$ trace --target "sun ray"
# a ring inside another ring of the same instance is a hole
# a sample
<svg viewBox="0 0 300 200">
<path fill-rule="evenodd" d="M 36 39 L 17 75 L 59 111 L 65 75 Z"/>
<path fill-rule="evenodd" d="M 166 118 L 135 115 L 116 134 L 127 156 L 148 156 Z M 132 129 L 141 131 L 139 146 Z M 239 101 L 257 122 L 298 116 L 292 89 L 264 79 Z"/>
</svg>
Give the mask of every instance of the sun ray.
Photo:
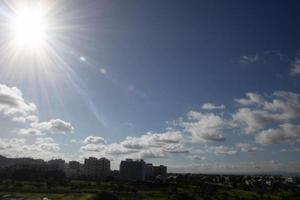
<svg viewBox="0 0 300 200">
<path fill-rule="evenodd" d="M 81 54 L 79 49 L 72 48 L 73 41 L 80 40 L 86 41 L 91 38 L 85 38 L 87 34 L 81 34 L 85 31 L 90 30 L 91 27 L 81 26 L 79 17 L 84 16 L 89 12 L 82 13 L 85 9 L 75 9 L 66 3 L 61 1 L 35 0 L 11 0 L 9 1 L 4 1 L 0 8 L 0 27 L 2 31 L 0 33 L 0 73 L 2 81 L 6 81 L 25 86 L 32 89 L 33 96 L 37 96 L 50 109 L 46 109 L 51 112 L 54 100 L 63 107 L 64 103 L 61 97 L 65 86 L 76 91 L 81 98 L 86 100 L 86 104 L 90 104 L 91 100 L 86 93 L 84 93 L 86 87 L 84 82 L 74 69 L 72 65 L 76 62 L 80 62 L 79 57 L 75 57 Z M 70 52 L 79 52 L 75 55 L 71 55 Z M 92 67 L 86 63 L 84 67 Z"/>
</svg>

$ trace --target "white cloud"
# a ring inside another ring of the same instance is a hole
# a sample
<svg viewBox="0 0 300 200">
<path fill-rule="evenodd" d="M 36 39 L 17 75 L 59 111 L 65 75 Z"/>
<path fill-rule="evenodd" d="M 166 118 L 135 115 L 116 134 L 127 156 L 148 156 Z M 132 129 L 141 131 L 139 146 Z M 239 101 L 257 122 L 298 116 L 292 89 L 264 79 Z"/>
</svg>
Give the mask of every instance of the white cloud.
<svg viewBox="0 0 300 200">
<path fill-rule="evenodd" d="M 73 133 L 74 129 L 74 127 L 68 122 L 66 122 L 60 119 L 53 119 L 47 122 L 35 122 L 30 124 L 31 127 L 26 129 L 20 129 L 19 133 L 23 135 L 44 135 L 48 133 L 55 134 L 66 134 Z"/>
<path fill-rule="evenodd" d="M 182 144 L 168 144 L 163 147 L 163 151 L 170 153 L 188 153 L 189 151 L 189 150 L 185 148 Z"/>
<path fill-rule="evenodd" d="M 198 160 L 203 161 L 207 160 L 207 157 L 206 156 L 196 155 L 192 155 L 188 157 L 194 160 Z"/>
<path fill-rule="evenodd" d="M 260 105 L 261 104 L 264 102 L 264 98 L 260 95 L 255 93 L 246 93 L 246 97 L 248 98 L 236 99 L 235 100 L 236 102 L 242 105 L 247 106 L 251 105 L 256 104 Z"/>
<path fill-rule="evenodd" d="M 48 152 L 54 152 L 54 153 L 59 151 L 60 149 L 59 145 L 56 143 L 55 143 L 53 138 L 47 137 L 45 138 L 36 138 L 35 145 L 41 149 Z"/>
<path fill-rule="evenodd" d="M 17 147 L 19 147 L 25 143 L 27 141 L 24 139 L 14 138 L 8 139 L 4 138 L 0 138 L 0 150 L 5 150 Z"/>
<path fill-rule="evenodd" d="M 149 132 L 139 137 L 126 137 L 126 139 L 120 143 L 124 146 L 124 147 L 134 149 L 141 149 L 151 147 L 156 147 L 163 146 L 168 143 L 178 143 L 182 140 L 182 136 L 180 132 L 178 131 L 167 131 L 169 132 L 161 133 L 153 133 Z"/>
<path fill-rule="evenodd" d="M 285 91 L 277 91 L 273 93 L 273 95 L 268 97 L 267 99 L 260 95 L 255 93 L 246 93 L 247 98 L 239 99 L 234 100 L 244 107 L 240 108 L 237 112 L 233 114 L 233 119 L 241 125 L 244 129 L 246 133 L 251 133 L 263 128 L 268 125 L 280 123 L 284 123 L 290 120 L 300 116 L 300 107 L 299 94 Z"/>
<path fill-rule="evenodd" d="M 101 155 L 115 160 L 119 160 L 126 157 L 135 158 L 151 158 L 164 157 L 170 154 L 182 153 L 186 153 L 190 152 L 181 144 L 182 138 L 182 134 L 178 131 L 168 131 L 163 133 L 153 133 L 149 132 L 145 134 L 138 137 L 127 137 L 119 143 L 106 144 L 104 139 L 95 138 L 91 139 L 91 136 L 85 139 L 84 145 L 79 149 L 85 158 L 92 155 L 99 157 Z"/>
<path fill-rule="evenodd" d="M 259 61 L 259 55 L 257 54 L 253 55 L 248 55 L 242 56 L 240 60 L 239 61 L 240 63 L 245 64 L 251 64 Z"/>
<path fill-rule="evenodd" d="M 202 105 L 202 109 L 208 110 L 221 109 L 225 109 L 225 105 L 221 104 L 222 105 L 217 105 L 210 103 L 206 103 Z"/>
<path fill-rule="evenodd" d="M 32 122 L 32 127 L 41 131 L 43 131 L 53 133 L 60 133 L 64 134 L 71 133 L 74 131 L 74 127 L 68 122 L 66 122 L 60 119 L 53 119 L 47 122 L 33 123 Z"/>
<path fill-rule="evenodd" d="M 59 145 L 55 142 L 53 138 L 47 137 L 45 138 L 37 138 L 30 144 L 26 144 L 26 140 L 25 139 L 13 138 L 9 139 L 4 138 L 0 138 L 0 155 L 4 155 L 10 157 L 30 157 L 35 158 L 50 159 L 54 157 L 62 157 L 62 154 L 58 151 L 60 151 L 60 149 Z"/>
<path fill-rule="evenodd" d="M 22 93 L 18 88 L 14 87 L 10 87 L 6 85 L 0 84 L 0 113 L 4 114 L 6 116 L 10 116 L 13 121 L 18 122 L 22 122 L 24 123 L 28 121 L 30 122 L 34 121 L 38 118 L 34 115 L 37 109 L 35 104 L 25 101 L 25 100 Z"/>
<path fill-rule="evenodd" d="M 287 123 L 280 125 L 279 128 L 272 128 L 265 130 L 261 131 L 255 138 L 255 140 L 257 143 L 264 144 L 270 144 L 286 142 L 300 142 L 300 125 L 295 125 Z"/>
<path fill-rule="evenodd" d="M 101 144 L 87 144 L 83 146 L 80 148 L 81 151 L 86 152 L 99 152 L 104 151 L 105 145 Z"/>
<path fill-rule="evenodd" d="M 30 128 L 25 128 L 19 129 L 18 132 L 23 135 L 44 135 L 47 133 L 56 133 L 65 134 L 73 132 L 74 128 L 71 124 L 60 119 L 53 119 L 47 122 L 39 122 L 39 118 L 36 114 L 37 108 L 35 104 L 27 101 L 23 98 L 22 92 L 16 87 L 10 87 L 6 85 L 0 84 L 0 112 L 6 116 L 10 117 L 12 121 L 17 122 L 26 123 L 30 123 Z"/>
<path fill-rule="evenodd" d="M 181 124 L 184 128 L 186 132 L 190 133 L 195 141 L 202 142 L 212 141 L 216 141 L 220 142 L 225 140 L 225 138 L 222 133 L 225 129 L 230 128 L 233 124 L 224 120 L 223 118 L 213 113 L 203 113 L 195 111 L 189 111 L 187 115 L 189 121 L 187 122 L 181 122 Z"/>
<path fill-rule="evenodd" d="M 85 138 L 83 142 L 85 144 L 105 144 L 106 142 L 104 139 L 104 138 L 97 136 L 89 136 Z"/>
<path fill-rule="evenodd" d="M 149 149 L 141 151 L 138 158 L 144 159 L 155 158 L 165 157 L 166 156 L 164 152 L 160 149 Z"/>
<path fill-rule="evenodd" d="M 250 144 L 244 143 L 240 143 L 235 146 L 239 148 L 241 152 L 255 152 L 259 149 L 258 148 Z"/>
<path fill-rule="evenodd" d="M 19 130 L 19 134 L 24 135 L 45 135 L 45 133 L 40 131 L 40 130 L 33 128 L 29 128 L 25 129 L 21 129 Z"/>
<path fill-rule="evenodd" d="M 230 147 L 227 147 L 222 145 L 220 146 L 215 146 L 210 148 L 215 154 L 220 155 L 235 155 L 239 152 L 235 149 Z"/>
<path fill-rule="evenodd" d="M 125 148 L 124 146 L 118 143 L 113 143 L 105 146 L 106 150 L 105 149 L 106 153 L 106 154 L 114 156 L 117 155 L 127 155 L 135 153 L 137 153 L 140 151 L 138 150 Z"/>
<path fill-rule="evenodd" d="M 274 114 L 264 110 L 252 110 L 248 108 L 240 108 L 233 116 L 234 120 L 240 123 L 240 126 L 244 128 L 245 133 L 252 133 L 270 124 L 275 123 L 281 122 L 283 120 L 281 115 L 277 114 Z"/>
</svg>

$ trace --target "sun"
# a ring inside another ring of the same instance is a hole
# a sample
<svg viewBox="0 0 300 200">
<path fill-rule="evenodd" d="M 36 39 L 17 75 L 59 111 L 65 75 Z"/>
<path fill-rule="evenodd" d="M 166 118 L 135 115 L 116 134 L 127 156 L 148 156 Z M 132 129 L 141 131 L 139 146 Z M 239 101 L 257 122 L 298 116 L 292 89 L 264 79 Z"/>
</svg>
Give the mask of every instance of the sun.
<svg viewBox="0 0 300 200">
<path fill-rule="evenodd" d="M 11 19 L 10 26 L 11 31 L 11 35 L 13 39 L 13 41 L 17 48 L 26 49 L 38 49 L 45 45 L 47 38 L 47 23 L 44 10 L 40 7 L 36 6 L 37 7 L 31 6 L 26 6 L 15 12 Z"/>
</svg>

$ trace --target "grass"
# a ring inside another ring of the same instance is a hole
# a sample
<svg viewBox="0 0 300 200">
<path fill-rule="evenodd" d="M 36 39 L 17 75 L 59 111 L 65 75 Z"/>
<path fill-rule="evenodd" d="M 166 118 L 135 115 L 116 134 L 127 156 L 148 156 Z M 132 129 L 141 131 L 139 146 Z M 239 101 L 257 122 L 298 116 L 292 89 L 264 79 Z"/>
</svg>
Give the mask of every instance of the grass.
<svg viewBox="0 0 300 200">
<path fill-rule="evenodd" d="M 24 200 L 40 200 L 44 197 L 46 197 L 52 200 L 87 200 L 91 199 L 92 195 L 93 194 L 56 194 L 38 193 L 13 193 L 9 195 L 18 197 L 22 197 L 26 199 Z M 8 193 L 6 193 L 1 193 L 1 195 L 4 195 Z"/>
<path fill-rule="evenodd" d="M 222 186 L 214 185 L 213 190 L 201 185 L 186 185 L 186 184 L 166 186 L 163 185 L 159 187 L 153 186 L 129 184 L 124 183 L 102 182 L 73 181 L 66 185 L 58 185 L 48 188 L 45 183 L 25 182 L 17 182 L 8 184 L 8 186 L 0 185 L 0 197 L 6 194 L 13 195 L 17 197 L 22 197 L 26 200 L 41 200 L 44 196 L 52 200 L 91 200 L 95 193 L 104 191 L 111 192 L 121 200 L 174 200 L 183 199 L 186 197 L 193 197 L 190 199 L 201 200 L 208 200 L 206 199 L 215 200 L 234 200 L 238 199 L 247 200 L 268 200 L 299 199 L 299 191 L 293 190 L 277 190 L 279 191 L 264 190 L 264 194 L 261 194 L 260 191 L 252 190 L 247 190 Z M 184 197 L 180 197 L 182 193 Z"/>
</svg>

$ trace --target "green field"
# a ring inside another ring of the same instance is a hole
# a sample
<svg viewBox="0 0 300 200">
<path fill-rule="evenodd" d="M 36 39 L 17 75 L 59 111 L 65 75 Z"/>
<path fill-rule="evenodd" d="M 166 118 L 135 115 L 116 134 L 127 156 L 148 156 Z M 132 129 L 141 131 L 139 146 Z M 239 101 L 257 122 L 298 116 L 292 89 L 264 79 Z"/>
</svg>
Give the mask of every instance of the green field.
<svg viewBox="0 0 300 200">
<path fill-rule="evenodd" d="M 13 196 L 11 197 L 23 197 L 24 199 L 25 200 L 40 200 L 47 196 L 48 199 L 55 200 L 88 200 L 92 198 L 92 194 L 56 194 L 38 193 L 11 193 L 9 194 Z M 7 195 L 9 193 L 2 193 L 3 196 Z"/>
<path fill-rule="evenodd" d="M 73 181 L 66 184 L 60 185 L 50 185 L 46 183 L 30 182 L 4 182 L 0 184 L 0 199 L 10 199 L 8 198 L 3 198 L 9 194 L 12 200 L 14 197 L 21 198 L 24 200 L 40 200 L 46 197 L 47 198 L 53 200 L 96 200 L 100 199 L 107 200 L 186 200 L 300 200 L 300 193 L 299 189 L 274 190 L 257 188 L 249 189 L 234 188 L 223 185 L 209 184 L 196 185 L 178 184 L 134 184 L 124 183 L 102 182 Z"/>
</svg>

